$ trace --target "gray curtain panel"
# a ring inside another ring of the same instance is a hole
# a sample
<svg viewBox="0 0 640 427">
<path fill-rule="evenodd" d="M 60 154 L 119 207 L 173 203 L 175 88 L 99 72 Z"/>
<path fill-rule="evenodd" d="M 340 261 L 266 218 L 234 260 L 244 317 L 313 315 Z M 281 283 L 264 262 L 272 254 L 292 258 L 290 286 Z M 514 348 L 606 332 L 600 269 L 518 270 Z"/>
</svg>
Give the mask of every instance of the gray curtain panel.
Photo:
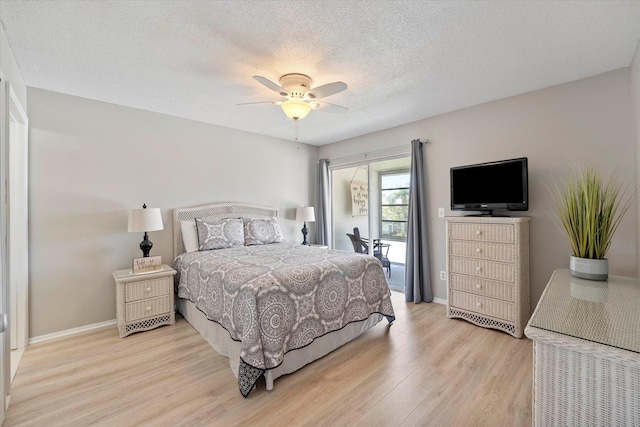
<svg viewBox="0 0 640 427">
<path fill-rule="evenodd" d="M 425 185 L 426 179 L 426 173 L 424 165 L 423 144 L 417 139 L 411 141 L 412 148 L 411 157 L 411 180 L 409 200 L 409 211 L 406 256 L 405 287 L 405 298 L 407 302 L 412 301 L 416 303 L 425 302 L 431 302 L 433 298 L 431 283 L 427 234 L 427 198 Z"/>
<path fill-rule="evenodd" d="M 317 244 L 324 245 L 331 247 L 329 227 L 330 193 L 329 178 L 329 159 L 319 159 L 318 190 L 318 196 L 316 220 Z"/>
</svg>

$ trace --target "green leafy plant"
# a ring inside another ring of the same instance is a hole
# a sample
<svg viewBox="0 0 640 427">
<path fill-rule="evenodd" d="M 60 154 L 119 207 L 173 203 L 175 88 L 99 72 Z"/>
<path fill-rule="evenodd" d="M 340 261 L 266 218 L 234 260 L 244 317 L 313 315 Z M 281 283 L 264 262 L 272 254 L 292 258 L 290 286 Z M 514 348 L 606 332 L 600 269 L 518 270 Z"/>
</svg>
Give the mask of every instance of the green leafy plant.
<svg viewBox="0 0 640 427">
<path fill-rule="evenodd" d="M 630 207 L 633 198 L 628 198 L 624 203 L 623 200 L 628 186 L 623 189 L 622 185 L 612 176 L 604 180 L 592 164 L 575 172 L 567 181 L 563 190 L 556 186 L 557 196 L 557 209 L 562 224 L 569 237 L 574 257 L 597 259 L 604 259 L 611 244 L 612 238 L 623 217 Z"/>
</svg>

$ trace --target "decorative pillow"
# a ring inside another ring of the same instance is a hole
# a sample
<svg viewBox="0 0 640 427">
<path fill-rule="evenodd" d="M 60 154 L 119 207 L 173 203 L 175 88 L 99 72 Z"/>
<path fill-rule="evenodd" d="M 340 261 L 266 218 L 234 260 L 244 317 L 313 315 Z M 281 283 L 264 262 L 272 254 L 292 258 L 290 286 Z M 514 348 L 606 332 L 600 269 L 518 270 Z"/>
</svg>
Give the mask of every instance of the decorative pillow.
<svg viewBox="0 0 640 427">
<path fill-rule="evenodd" d="M 182 235 L 184 247 L 186 252 L 191 252 L 198 251 L 198 236 L 196 224 L 195 220 L 188 221 L 180 221 Z"/>
<path fill-rule="evenodd" d="M 275 218 L 269 219 L 252 219 L 244 218 L 244 244 L 248 246 L 251 245 L 259 245 L 284 242 L 284 239 L 281 230 L 277 221 Z"/>
<path fill-rule="evenodd" d="M 201 251 L 205 250 L 220 249 L 244 245 L 243 220 L 239 218 L 233 218 L 218 220 L 196 218 L 195 222 L 197 228 L 199 245 L 198 249 Z"/>
</svg>

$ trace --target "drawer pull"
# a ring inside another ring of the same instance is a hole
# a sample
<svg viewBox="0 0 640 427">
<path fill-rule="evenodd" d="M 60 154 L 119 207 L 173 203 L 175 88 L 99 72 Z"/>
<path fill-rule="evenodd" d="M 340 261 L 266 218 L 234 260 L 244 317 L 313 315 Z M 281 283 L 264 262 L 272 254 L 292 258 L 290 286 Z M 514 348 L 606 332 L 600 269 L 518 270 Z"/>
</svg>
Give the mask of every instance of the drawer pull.
<svg viewBox="0 0 640 427">
<path fill-rule="evenodd" d="M 482 249 L 481 248 L 477 248 L 476 251 L 477 253 L 481 253 L 482 251 Z"/>
<path fill-rule="evenodd" d="M 479 302 L 477 303 L 476 304 L 477 307 L 481 307 L 483 305 Z"/>
<path fill-rule="evenodd" d="M 146 311 L 151 311 L 151 306 L 147 306 L 146 309 Z"/>
<path fill-rule="evenodd" d="M 476 233 L 476 235 L 480 236 L 482 234 L 481 230 L 477 230 Z"/>
<path fill-rule="evenodd" d="M 147 287 L 146 290 L 146 292 L 151 292 L 151 287 Z"/>
<path fill-rule="evenodd" d="M 483 287 L 479 284 L 477 284 L 476 287 L 477 289 L 481 289 Z"/>
<path fill-rule="evenodd" d="M 478 266 L 477 268 L 476 266 L 476 271 L 480 272 L 482 270 L 480 266 Z"/>
</svg>

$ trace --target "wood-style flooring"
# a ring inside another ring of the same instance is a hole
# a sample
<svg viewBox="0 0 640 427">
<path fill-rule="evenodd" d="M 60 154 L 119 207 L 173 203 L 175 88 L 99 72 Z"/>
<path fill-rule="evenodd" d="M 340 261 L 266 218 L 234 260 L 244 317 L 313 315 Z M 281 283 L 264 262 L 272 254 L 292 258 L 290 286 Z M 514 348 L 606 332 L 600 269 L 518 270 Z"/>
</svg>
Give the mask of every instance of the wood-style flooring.
<svg viewBox="0 0 640 427">
<path fill-rule="evenodd" d="M 461 320 L 447 319 L 444 305 L 404 303 L 404 294 L 393 292 L 393 302 L 398 320 L 389 328 L 386 319 L 354 341 L 296 372 L 275 381 L 273 392 L 266 392 L 263 381 L 246 399 L 241 396 L 227 359 L 217 354 L 181 316 L 175 325 L 135 334 L 121 339 L 113 326 L 57 340 L 31 345 L 27 348 L 12 386 L 12 398 L 4 426 L 122 426 L 277 425 L 281 426 L 314 425 L 339 426 L 531 426 L 532 342 L 527 339 L 516 339 L 502 332 L 480 328 Z"/>
</svg>

